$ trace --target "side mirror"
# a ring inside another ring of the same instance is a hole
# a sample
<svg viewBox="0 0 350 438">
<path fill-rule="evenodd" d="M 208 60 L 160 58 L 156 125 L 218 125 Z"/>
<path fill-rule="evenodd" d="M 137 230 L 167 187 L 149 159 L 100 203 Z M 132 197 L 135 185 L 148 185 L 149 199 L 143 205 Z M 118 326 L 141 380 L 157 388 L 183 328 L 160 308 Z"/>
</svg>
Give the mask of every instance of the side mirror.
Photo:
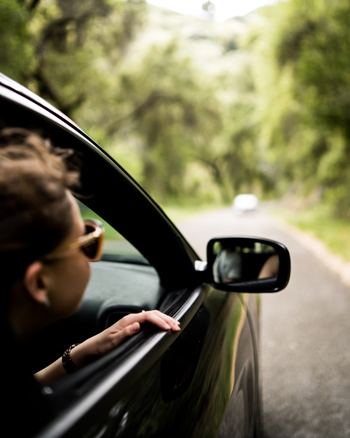
<svg viewBox="0 0 350 438">
<path fill-rule="evenodd" d="M 230 237 L 228 238 L 214 238 L 209 241 L 207 247 L 207 262 L 206 273 L 209 278 L 208 280 L 215 288 L 228 291 L 247 292 L 253 292 L 257 293 L 266 292 L 277 292 L 284 289 L 288 285 L 291 269 L 290 255 L 288 249 L 281 243 L 267 239 L 251 237 Z"/>
</svg>

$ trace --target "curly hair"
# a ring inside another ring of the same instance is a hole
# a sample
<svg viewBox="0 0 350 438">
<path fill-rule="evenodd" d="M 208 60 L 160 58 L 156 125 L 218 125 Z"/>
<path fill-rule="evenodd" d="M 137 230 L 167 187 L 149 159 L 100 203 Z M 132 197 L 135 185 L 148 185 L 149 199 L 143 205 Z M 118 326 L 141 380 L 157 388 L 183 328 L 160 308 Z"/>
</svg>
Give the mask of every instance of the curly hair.
<svg viewBox="0 0 350 438">
<path fill-rule="evenodd" d="M 69 234 L 72 226 L 72 208 L 66 191 L 78 185 L 79 177 L 78 173 L 69 171 L 65 163 L 65 159 L 72 151 L 54 148 L 50 141 L 31 131 L 21 128 L 6 128 L 0 131 L 0 266 L 2 287 L 9 289 L 16 279 L 20 278 L 29 264 L 35 260 L 39 259 L 59 245 L 64 238 Z"/>
</svg>

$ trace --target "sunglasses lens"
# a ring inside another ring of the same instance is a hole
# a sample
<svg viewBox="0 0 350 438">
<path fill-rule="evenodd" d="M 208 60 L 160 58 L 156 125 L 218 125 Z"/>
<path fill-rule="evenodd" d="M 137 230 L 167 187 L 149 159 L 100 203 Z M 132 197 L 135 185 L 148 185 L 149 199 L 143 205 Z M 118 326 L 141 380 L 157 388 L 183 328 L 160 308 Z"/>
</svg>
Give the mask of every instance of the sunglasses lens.
<svg viewBox="0 0 350 438">
<path fill-rule="evenodd" d="M 97 238 L 85 245 L 81 247 L 81 249 L 85 255 L 85 256 L 91 260 L 95 260 L 100 248 L 100 240 L 101 239 Z M 85 224 L 85 234 L 89 234 L 95 231 L 95 227 L 92 226 L 88 224 Z"/>
<path fill-rule="evenodd" d="M 95 229 L 96 228 L 91 225 L 87 223 L 85 223 L 85 234 L 89 234 L 93 232 L 94 232 Z"/>
<path fill-rule="evenodd" d="M 98 241 L 96 238 L 95 240 L 91 242 L 87 245 L 86 246 L 82 246 L 81 249 L 85 255 L 85 256 L 91 260 L 95 259 L 96 256 L 98 251 Z"/>
</svg>

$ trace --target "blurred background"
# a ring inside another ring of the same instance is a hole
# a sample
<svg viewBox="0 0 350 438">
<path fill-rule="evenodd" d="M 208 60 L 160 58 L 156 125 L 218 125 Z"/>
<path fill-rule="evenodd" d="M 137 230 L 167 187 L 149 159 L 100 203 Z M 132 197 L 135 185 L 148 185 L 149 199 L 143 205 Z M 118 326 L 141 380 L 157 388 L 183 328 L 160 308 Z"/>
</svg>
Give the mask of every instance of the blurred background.
<svg viewBox="0 0 350 438">
<path fill-rule="evenodd" d="M 350 217 L 350 175 L 348 171 L 350 151 L 350 5 L 348 0 L 230 1 L 170 1 L 154 0 L 149 3 L 139 0 L 2 0 L 0 4 L 0 71 L 36 92 L 74 120 L 129 171 L 163 207 L 190 207 L 195 209 L 232 203 L 238 193 L 254 193 L 261 201 L 275 200 L 268 205 L 289 221 L 323 239 L 330 248 L 350 260 L 350 247 L 343 243 L 350 238 L 347 221 Z"/>
<path fill-rule="evenodd" d="M 261 367 L 266 438 L 350 437 L 350 302 L 349 297 L 350 275 L 350 0 L 211 0 L 83 0 L 0 0 L 0 71 L 37 93 L 75 121 L 119 162 L 154 198 L 168 213 L 201 256 L 205 257 L 206 243 L 211 237 L 221 235 L 250 234 L 273 238 L 286 244 L 292 256 L 292 278 L 287 290 L 277 295 L 264 294 L 261 298 Z M 236 198 L 238 194 L 249 194 L 253 196 Z"/>
</svg>

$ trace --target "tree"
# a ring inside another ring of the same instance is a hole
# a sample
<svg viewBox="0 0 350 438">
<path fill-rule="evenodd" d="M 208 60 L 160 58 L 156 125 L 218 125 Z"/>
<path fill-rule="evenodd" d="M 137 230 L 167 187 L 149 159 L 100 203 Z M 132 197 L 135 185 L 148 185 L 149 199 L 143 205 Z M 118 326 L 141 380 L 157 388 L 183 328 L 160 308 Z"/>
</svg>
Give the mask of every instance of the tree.
<svg viewBox="0 0 350 438">
<path fill-rule="evenodd" d="M 4 0 L 0 2 L 0 71 L 18 81 L 23 82 L 26 73 L 31 68 L 33 52 L 33 47 L 30 41 L 30 33 L 28 24 L 30 19 L 30 13 L 17 2 L 10 0 Z"/>
<path fill-rule="evenodd" d="M 283 175 L 287 180 L 299 183 L 302 187 L 310 190 L 321 186 L 326 197 L 332 204 L 339 215 L 350 216 L 349 180 L 348 157 L 350 153 L 350 77 L 349 73 L 350 63 L 350 3 L 346 0 L 314 0 L 307 2 L 300 0 L 290 0 L 270 9 L 272 13 L 267 15 L 267 25 L 261 33 L 260 40 L 257 45 L 262 60 L 259 66 L 259 92 L 262 96 L 261 115 L 262 126 L 261 137 L 266 148 L 270 150 Z"/>
<path fill-rule="evenodd" d="M 185 174 L 189 162 L 194 160 L 199 150 L 203 152 L 205 146 L 218 131 L 221 121 L 217 103 L 213 91 L 193 66 L 188 58 L 182 55 L 175 40 L 165 45 L 153 46 L 133 69 L 121 74 L 118 79 L 119 85 L 115 90 L 113 107 L 119 109 L 105 123 L 105 127 L 109 134 L 114 136 L 114 142 L 120 142 L 122 137 L 124 144 L 135 144 L 137 149 L 135 153 L 142 160 L 141 181 L 145 188 L 162 201 L 182 195 L 187 191 Z"/>
<path fill-rule="evenodd" d="M 36 0 L 12 2 L 5 0 L 0 7 L 1 17 L 4 25 L 1 29 L 1 36 L 4 42 L 3 46 L 2 66 L 4 72 L 28 86 L 71 118 L 75 117 L 77 111 L 90 97 L 91 91 L 100 86 L 104 86 L 111 72 L 105 71 L 109 69 L 114 70 L 124 55 L 128 44 L 134 37 L 137 28 L 141 25 L 144 13 L 144 1 L 98 0 L 50 0 L 44 1 Z"/>
</svg>

